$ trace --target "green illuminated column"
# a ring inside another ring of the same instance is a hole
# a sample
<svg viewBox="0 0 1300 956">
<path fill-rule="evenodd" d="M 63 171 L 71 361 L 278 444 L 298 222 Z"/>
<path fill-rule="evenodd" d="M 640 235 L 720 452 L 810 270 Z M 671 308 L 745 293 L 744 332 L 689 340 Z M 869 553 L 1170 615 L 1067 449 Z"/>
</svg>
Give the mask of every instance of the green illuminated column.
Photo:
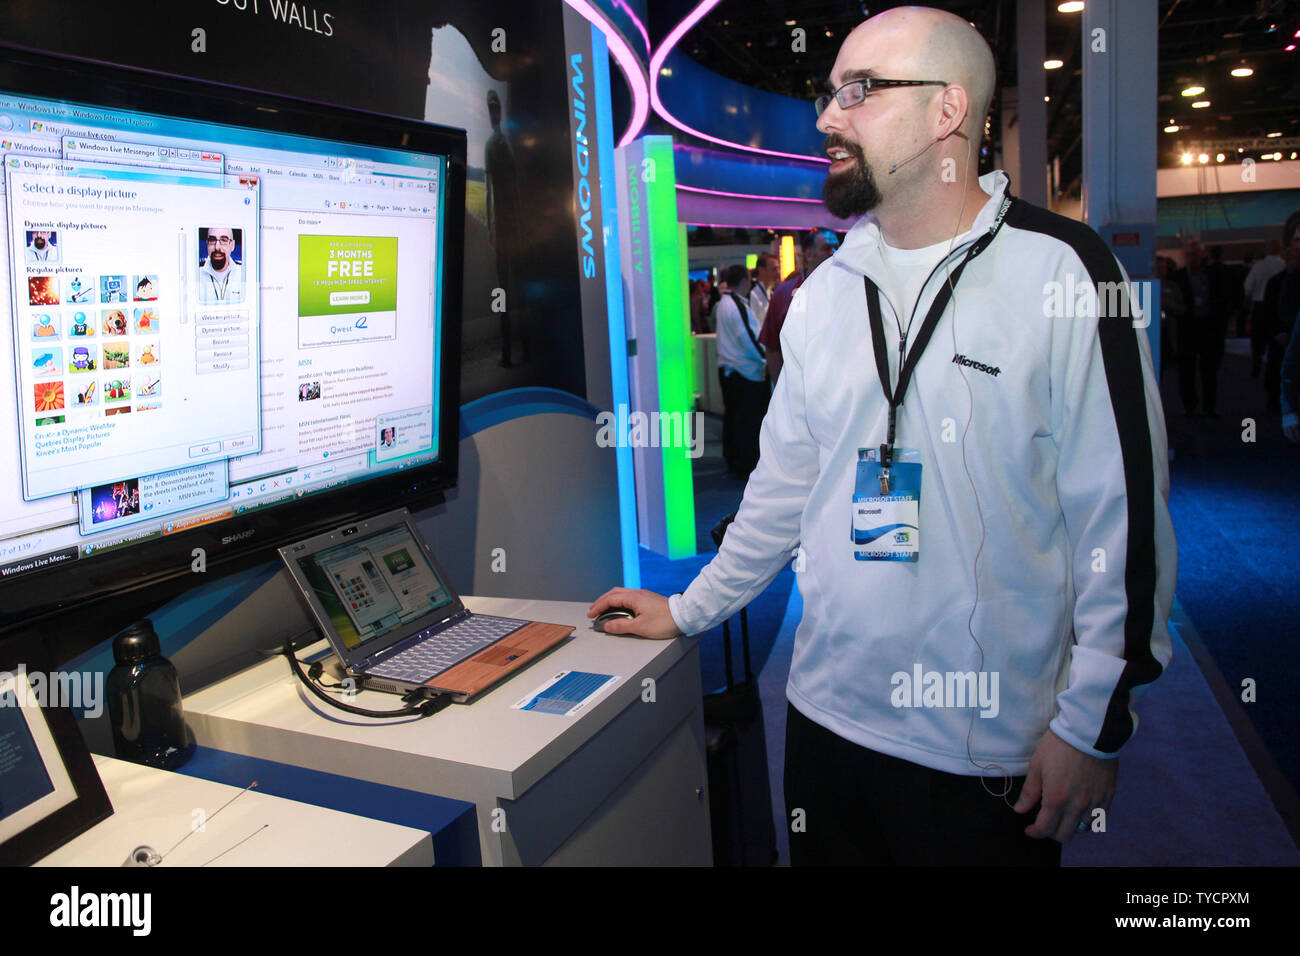
<svg viewBox="0 0 1300 956">
<path fill-rule="evenodd" d="M 675 179 L 671 136 L 645 136 L 618 150 L 620 239 L 622 243 L 628 335 L 636 343 L 630 354 L 631 411 L 625 433 L 634 450 L 638 503 L 638 537 L 643 546 L 674 559 L 696 554 L 692 449 L 702 449 L 703 433 L 694 413 L 694 379 L 689 324 L 689 305 L 685 294 L 686 262 L 684 239 L 677 218 Z"/>
</svg>

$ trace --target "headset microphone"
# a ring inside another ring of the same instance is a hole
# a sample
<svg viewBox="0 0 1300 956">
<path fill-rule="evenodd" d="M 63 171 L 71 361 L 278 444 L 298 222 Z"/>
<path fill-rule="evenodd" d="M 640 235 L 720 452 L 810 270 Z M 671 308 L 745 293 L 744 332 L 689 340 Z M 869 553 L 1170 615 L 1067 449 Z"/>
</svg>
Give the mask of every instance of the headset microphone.
<svg viewBox="0 0 1300 956">
<path fill-rule="evenodd" d="M 934 144 L 940 141 L 937 137 L 917 152 L 905 159 L 899 162 L 893 164 L 889 170 L 889 174 L 893 174 L 896 170 L 918 158 L 931 148 Z"/>
</svg>

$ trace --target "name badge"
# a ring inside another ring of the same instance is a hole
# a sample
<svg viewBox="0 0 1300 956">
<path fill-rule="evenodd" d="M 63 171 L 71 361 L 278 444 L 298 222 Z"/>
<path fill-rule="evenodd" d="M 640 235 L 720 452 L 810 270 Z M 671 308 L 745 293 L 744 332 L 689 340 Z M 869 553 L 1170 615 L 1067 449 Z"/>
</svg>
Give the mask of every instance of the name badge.
<svg viewBox="0 0 1300 956">
<path fill-rule="evenodd" d="M 888 482 L 889 494 L 881 494 L 881 467 L 878 448 L 860 449 L 852 506 L 852 522 L 851 535 L 856 560 L 918 561 L 919 557 L 919 512 L 922 472 L 919 450 L 896 448 Z"/>
</svg>

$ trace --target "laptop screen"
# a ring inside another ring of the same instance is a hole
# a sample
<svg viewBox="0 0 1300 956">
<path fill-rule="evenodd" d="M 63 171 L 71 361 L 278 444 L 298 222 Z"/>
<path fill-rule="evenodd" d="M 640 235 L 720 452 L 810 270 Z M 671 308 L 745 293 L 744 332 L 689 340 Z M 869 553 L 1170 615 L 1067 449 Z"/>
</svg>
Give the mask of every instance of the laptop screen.
<svg viewBox="0 0 1300 956">
<path fill-rule="evenodd" d="M 453 602 L 453 595 L 440 578 L 404 522 L 355 540 L 299 558 L 297 562 L 338 635 L 349 650 L 355 650 L 364 643 L 380 638 Z"/>
</svg>

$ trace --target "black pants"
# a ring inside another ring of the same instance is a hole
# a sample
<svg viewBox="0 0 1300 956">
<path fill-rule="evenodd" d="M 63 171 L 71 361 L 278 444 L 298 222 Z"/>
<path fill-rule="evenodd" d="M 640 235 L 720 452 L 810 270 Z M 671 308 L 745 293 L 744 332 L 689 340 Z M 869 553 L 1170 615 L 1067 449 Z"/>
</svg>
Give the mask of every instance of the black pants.
<svg viewBox="0 0 1300 956">
<path fill-rule="evenodd" d="M 771 389 L 767 380 L 753 381 L 735 372 L 726 373 L 720 367 L 718 371 L 724 406 L 723 437 L 723 455 L 729 471 L 741 475 L 749 475 L 759 460 L 759 432 L 770 401 Z"/>
<path fill-rule="evenodd" d="M 1264 364 L 1264 372 L 1266 399 L 1266 411 L 1270 414 L 1279 414 L 1280 410 L 1282 362 L 1287 348 L 1287 343 L 1278 344 L 1271 335 L 1266 347 L 1266 356 Z"/>
<path fill-rule="evenodd" d="M 1180 395 L 1185 413 L 1192 413 L 1202 406 L 1207 414 L 1215 414 L 1217 401 L 1217 378 L 1224 351 L 1225 327 L 1215 320 L 1200 319 L 1188 317 L 1184 321 L 1180 331 L 1178 363 Z M 1198 401 L 1197 386 L 1198 372 L 1200 380 L 1202 401 Z"/>
<path fill-rule="evenodd" d="M 1270 320 L 1269 311 L 1262 301 L 1252 304 L 1250 328 L 1252 367 L 1252 376 L 1258 375 L 1261 368 L 1268 343 L 1274 332 L 1274 322 Z"/>
<path fill-rule="evenodd" d="M 1050 838 L 1033 839 L 1022 831 L 1034 821 L 1038 810 L 1017 815 L 1008 804 L 1017 801 L 1025 777 L 1011 778 L 1012 789 L 1004 801 L 999 795 L 1005 786 L 1004 778 L 993 776 L 986 781 L 991 794 L 986 791 L 980 777 L 949 774 L 930 769 L 859 746 L 818 725 L 789 704 L 787 718 L 784 784 L 791 865 L 1024 866 L 1059 867 L 1062 845 Z M 791 817 L 796 809 L 804 811 L 800 818 Z"/>
</svg>

